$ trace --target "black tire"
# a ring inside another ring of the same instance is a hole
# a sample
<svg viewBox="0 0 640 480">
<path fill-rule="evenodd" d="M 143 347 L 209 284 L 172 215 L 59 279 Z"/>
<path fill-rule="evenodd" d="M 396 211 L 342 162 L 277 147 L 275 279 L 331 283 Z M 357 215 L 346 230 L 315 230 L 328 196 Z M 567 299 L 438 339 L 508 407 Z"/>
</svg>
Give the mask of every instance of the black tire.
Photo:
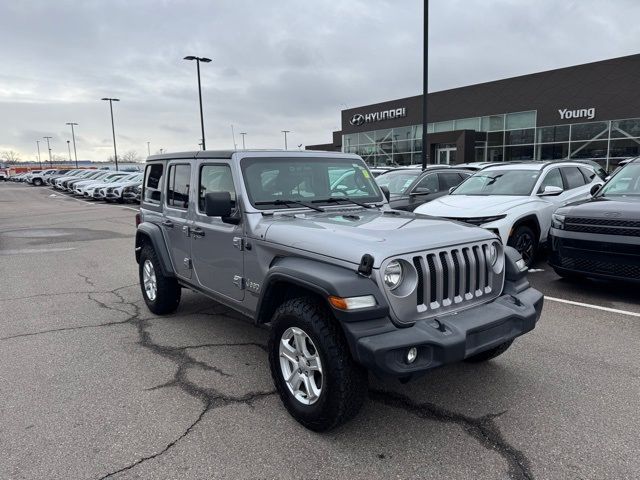
<svg viewBox="0 0 640 480">
<path fill-rule="evenodd" d="M 535 259 L 538 247 L 538 239 L 533 230 L 529 227 L 525 225 L 519 225 L 509 238 L 507 244 L 517 250 L 525 261 L 527 267 L 531 267 Z"/>
<path fill-rule="evenodd" d="M 335 428 L 353 418 L 359 411 L 367 395 L 368 385 L 367 371 L 353 360 L 343 333 L 333 319 L 325 306 L 312 298 L 302 297 L 286 301 L 277 309 L 273 316 L 268 349 L 272 377 L 277 390 L 286 409 L 299 423 L 311 430 L 319 432 Z M 303 330 L 313 342 L 321 361 L 323 373 L 321 393 L 315 403 L 307 405 L 296 399 L 287 386 L 281 369 L 279 347 L 282 336 L 289 327 L 296 327 Z"/>
<path fill-rule="evenodd" d="M 475 355 L 469 357 L 464 360 L 465 362 L 474 363 L 479 363 L 487 361 L 492 359 L 506 352 L 513 342 L 513 340 L 509 340 L 493 348 L 479 353 Z"/>
<path fill-rule="evenodd" d="M 41 186 L 43 183 L 41 179 L 37 178 L 33 180 L 33 185 L 37 186 Z"/>
<path fill-rule="evenodd" d="M 152 245 L 147 244 L 142 249 L 140 254 L 139 269 L 139 278 L 142 294 L 146 304 L 150 311 L 155 314 L 160 315 L 171 313 L 175 311 L 180 303 L 181 295 L 181 288 L 176 279 L 171 277 L 164 276 L 156 253 Z M 150 299 L 144 285 L 143 271 L 147 260 L 152 264 L 156 280 L 157 292 L 154 300 Z"/>
</svg>

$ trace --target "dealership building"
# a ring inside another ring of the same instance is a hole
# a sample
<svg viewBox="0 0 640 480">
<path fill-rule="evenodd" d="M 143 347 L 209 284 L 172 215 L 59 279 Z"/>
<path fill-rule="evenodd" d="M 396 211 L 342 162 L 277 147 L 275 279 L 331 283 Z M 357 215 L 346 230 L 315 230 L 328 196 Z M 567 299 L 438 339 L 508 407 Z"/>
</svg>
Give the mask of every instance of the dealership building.
<svg viewBox="0 0 640 480">
<path fill-rule="evenodd" d="M 622 159 L 640 155 L 640 54 L 623 57 L 463 87 L 428 94 L 427 103 L 428 126 L 425 145 L 430 163 L 452 164 L 486 161 L 593 159 L 609 170 Z M 422 124 L 422 95 L 342 110 L 342 131 L 334 132 L 333 143 L 309 146 L 308 149 L 341 151 L 360 154 L 370 165 L 404 165 L 420 163 L 423 145 Z"/>
</svg>

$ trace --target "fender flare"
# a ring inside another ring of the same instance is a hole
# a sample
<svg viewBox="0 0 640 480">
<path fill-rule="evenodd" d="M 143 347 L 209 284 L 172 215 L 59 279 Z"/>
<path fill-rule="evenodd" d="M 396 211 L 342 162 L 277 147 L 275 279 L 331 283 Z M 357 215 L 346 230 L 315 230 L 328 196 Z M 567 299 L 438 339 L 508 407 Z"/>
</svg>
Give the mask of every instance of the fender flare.
<svg viewBox="0 0 640 480">
<path fill-rule="evenodd" d="M 297 257 L 284 257 L 275 260 L 264 279 L 260 289 L 260 295 L 257 306 L 255 319 L 257 323 L 269 322 L 273 313 L 278 306 L 273 304 L 274 291 L 282 284 L 293 285 L 312 292 L 324 299 L 329 308 L 339 321 L 351 322 L 389 316 L 389 306 L 381 290 L 371 278 L 360 275 L 354 270 L 314 260 Z M 330 305 L 327 300 L 328 296 L 348 297 L 363 296 L 372 294 L 376 300 L 376 306 L 349 312 L 336 309 Z"/>
<path fill-rule="evenodd" d="M 171 261 L 166 243 L 161 230 L 159 226 L 149 222 L 143 222 L 138 225 L 135 242 L 135 252 L 136 262 L 139 263 L 140 257 L 140 252 L 144 243 L 151 243 L 158 257 L 163 275 L 170 277 L 175 277 L 175 273 Z"/>
</svg>

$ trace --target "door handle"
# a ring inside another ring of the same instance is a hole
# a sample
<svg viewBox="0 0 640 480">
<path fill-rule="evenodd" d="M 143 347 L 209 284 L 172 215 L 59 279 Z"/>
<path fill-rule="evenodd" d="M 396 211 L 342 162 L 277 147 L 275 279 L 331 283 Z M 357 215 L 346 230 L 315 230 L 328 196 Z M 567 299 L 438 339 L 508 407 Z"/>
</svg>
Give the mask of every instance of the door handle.
<svg viewBox="0 0 640 480">
<path fill-rule="evenodd" d="M 169 220 L 164 220 L 166 221 L 161 222 L 162 225 L 168 228 L 172 228 L 174 227 L 174 223 L 173 222 Z"/>
<path fill-rule="evenodd" d="M 190 230 L 191 235 L 194 237 L 203 237 L 205 236 L 205 232 L 202 228 L 198 227 L 195 227 Z"/>
</svg>

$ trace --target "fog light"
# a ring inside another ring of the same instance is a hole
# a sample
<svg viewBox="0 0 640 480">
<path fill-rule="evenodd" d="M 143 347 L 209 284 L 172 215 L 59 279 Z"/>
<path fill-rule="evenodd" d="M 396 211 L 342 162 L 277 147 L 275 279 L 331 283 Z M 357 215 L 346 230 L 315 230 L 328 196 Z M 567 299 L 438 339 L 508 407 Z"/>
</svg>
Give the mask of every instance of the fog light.
<svg viewBox="0 0 640 480">
<path fill-rule="evenodd" d="M 410 348 L 409 348 L 406 354 L 406 362 L 407 364 L 411 364 L 416 360 L 418 352 L 416 347 L 412 347 Z"/>
</svg>

